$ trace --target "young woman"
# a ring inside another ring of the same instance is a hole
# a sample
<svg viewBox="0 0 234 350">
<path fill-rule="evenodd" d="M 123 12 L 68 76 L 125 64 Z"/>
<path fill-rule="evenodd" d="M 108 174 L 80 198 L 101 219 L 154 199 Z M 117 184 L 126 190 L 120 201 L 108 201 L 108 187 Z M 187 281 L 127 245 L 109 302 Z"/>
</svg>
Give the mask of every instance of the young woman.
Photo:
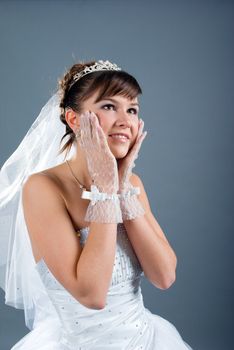
<svg viewBox="0 0 234 350">
<path fill-rule="evenodd" d="M 144 306 L 140 283 L 142 274 L 157 288 L 168 289 L 175 280 L 177 259 L 174 252 L 151 210 L 141 177 L 132 172 L 142 143 L 146 135 L 143 131 L 144 123 L 140 117 L 138 96 L 142 91 L 135 78 L 111 62 L 102 60 L 75 64 L 68 70 L 60 81 L 58 91 L 44 108 L 24 140 L 24 147 L 18 150 L 19 157 L 11 162 L 22 176 L 16 180 L 22 185 L 10 196 L 4 193 L 5 203 L 10 203 L 13 197 L 21 210 L 17 210 L 16 219 L 17 224 L 11 232 L 12 239 L 6 242 L 12 248 L 1 266 L 6 266 L 5 283 L 2 287 L 6 292 L 6 304 L 24 308 L 26 325 L 32 330 L 11 349 L 18 350 L 113 349 L 176 350 L 191 349 L 171 323 L 159 316 L 153 314 Z M 61 140 L 68 138 L 59 153 L 66 151 L 66 161 L 57 160 L 54 153 L 58 146 L 58 137 L 63 123 L 67 129 Z M 7 165 L 3 166 L 1 175 L 6 174 Z M 56 163 L 49 163 L 56 158 Z M 22 196 L 16 197 L 18 191 Z"/>
</svg>

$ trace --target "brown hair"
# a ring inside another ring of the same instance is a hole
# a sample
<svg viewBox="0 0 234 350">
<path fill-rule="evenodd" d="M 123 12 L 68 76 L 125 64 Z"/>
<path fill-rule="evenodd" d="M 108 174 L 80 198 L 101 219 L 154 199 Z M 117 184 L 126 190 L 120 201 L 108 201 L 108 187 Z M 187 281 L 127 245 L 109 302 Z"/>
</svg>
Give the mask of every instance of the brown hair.
<svg viewBox="0 0 234 350">
<path fill-rule="evenodd" d="M 66 126 L 66 131 L 61 140 L 60 144 L 67 135 L 69 138 L 60 150 L 59 154 L 64 152 L 66 150 L 65 158 L 72 146 L 73 142 L 76 142 L 75 134 L 66 121 L 65 116 L 65 108 L 69 107 L 78 113 L 82 113 L 82 103 L 98 90 L 99 90 L 99 94 L 96 100 L 96 103 L 102 99 L 116 95 L 124 96 L 130 99 L 134 99 L 138 94 L 142 94 L 142 91 L 136 79 L 131 75 L 123 70 L 117 71 L 105 70 L 107 71 L 96 71 L 85 75 L 72 85 L 73 81 L 73 76 L 77 73 L 81 71 L 87 66 L 93 65 L 96 61 L 91 61 L 84 63 L 81 62 L 73 65 L 58 82 L 61 97 L 60 106 L 61 110 L 60 119 Z"/>
</svg>

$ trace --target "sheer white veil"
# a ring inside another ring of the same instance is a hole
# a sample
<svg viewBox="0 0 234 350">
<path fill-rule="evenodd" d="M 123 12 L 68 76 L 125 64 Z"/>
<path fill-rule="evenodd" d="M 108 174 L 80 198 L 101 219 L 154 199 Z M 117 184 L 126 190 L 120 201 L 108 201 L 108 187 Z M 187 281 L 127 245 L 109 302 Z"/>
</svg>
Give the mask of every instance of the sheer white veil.
<svg viewBox="0 0 234 350">
<path fill-rule="evenodd" d="M 2 166 L 0 173 L 0 286 L 5 292 L 5 304 L 9 305 L 16 308 L 24 309 L 25 323 L 30 330 L 34 328 L 36 322 L 40 320 L 42 310 L 41 305 L 45 305 L 43 312 L 54 318 L 57 318 L 55 311 L 52 304 L 49 299 L 35 267 L 36 265 L 32 252 L 31 245 L 24 217 L 22 206 L 22 187 L 28 176 L 33 173 L 49 168 L 64 162 L 64 154 L 57 155 L 61 146 L 60 141 L 65 132 L 65 125 L 61 122 L 59 117 L 61 111 L 59 106 L 60 100 L 59 90 L 57 91 L 42 108 L 40 113 L 29 129 L 25 136 L 17 148 Z M 75 151 L 74 144 L 68 154 L 72 156 Z"/>
</svg>

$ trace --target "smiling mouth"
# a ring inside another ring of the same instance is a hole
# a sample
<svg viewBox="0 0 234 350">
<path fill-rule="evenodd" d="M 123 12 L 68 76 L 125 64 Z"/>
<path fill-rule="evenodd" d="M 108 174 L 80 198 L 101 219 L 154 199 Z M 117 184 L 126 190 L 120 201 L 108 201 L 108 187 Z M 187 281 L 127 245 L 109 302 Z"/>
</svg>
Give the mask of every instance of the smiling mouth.
<svg viewBox="0 0 234 350">
<path fill-rule="evenodd" d="M 109 135 L 110 138 L 114 141 L 124 143 L 126 143 L 130 140 L 126 137 L 121 135 L 122 136 L 118 135 Z"/>
</svg>

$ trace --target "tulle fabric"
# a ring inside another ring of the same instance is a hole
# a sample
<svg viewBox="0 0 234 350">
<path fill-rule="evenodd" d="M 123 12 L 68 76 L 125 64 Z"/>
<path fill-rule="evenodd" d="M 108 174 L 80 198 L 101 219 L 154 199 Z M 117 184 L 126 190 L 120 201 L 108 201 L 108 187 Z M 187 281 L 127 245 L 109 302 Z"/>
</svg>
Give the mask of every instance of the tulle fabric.
<svg viewBox="0 0 234 350">
<path fill-rule="evenodd" d="M 34 173 L 54 166 L 63 162 L 64 154 L 57 155 L 60 147 L 60 141 L 65 132 L 65 127 L 59 119 L 60 111 L 59 105 L 60 99 L 58 90 L 49 100 L 42 109 L 38 116 L 17 148 L 14 152 L 6 161 L 3 165 L 0 172 L 0 286 L 5 292 L 5 303 L 10 306 L 17 308 L 24 309 L 25 323 L 28 328 L 32 330 L 35 316 L 35 303 L 34 298 L 43 291 L 44 288 L 38 276 L 35 272 L 34 266 L 35 262 L 32 253 L 31 246 L 22 208 L 22 187 L 28 176 Z M 76 148 L 72 147 L 69 156 L 74 154 Z"/>
</svg>

